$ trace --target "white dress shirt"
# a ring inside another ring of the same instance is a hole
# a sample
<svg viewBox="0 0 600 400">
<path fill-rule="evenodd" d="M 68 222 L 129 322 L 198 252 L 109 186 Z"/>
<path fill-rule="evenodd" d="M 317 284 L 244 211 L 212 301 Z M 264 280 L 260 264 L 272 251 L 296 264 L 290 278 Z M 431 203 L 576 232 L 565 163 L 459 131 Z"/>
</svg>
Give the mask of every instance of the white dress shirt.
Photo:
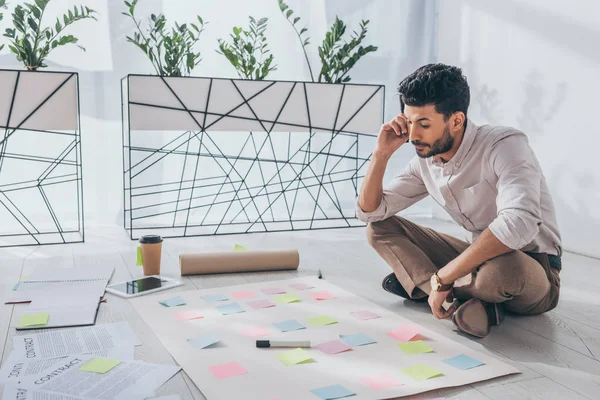
<svg viewBox="0 0 600 400">
<path fill-rule="evenodd" d="M 422 159 L 417 156 L 383 189 L 383 198 L 377 209 L 369 213 L 363 211 L 357 203 L 356 212 L 358 218 L 365 222 L 374 222 L 389 218 L 429 195 L 446 210 L 455 221 L 472 234 L 474 241 L 486 227 L 507 247 L 529 252 L 562 255 L 561 239 L 556 220 L 554 205 L 542 170 L 525 134 L 513 128 L 486 125 L 478 126 L 467 120 L 467 125 L 461 145 L 452 159 L 445 163 L 438 156 Z"/>
</svg>

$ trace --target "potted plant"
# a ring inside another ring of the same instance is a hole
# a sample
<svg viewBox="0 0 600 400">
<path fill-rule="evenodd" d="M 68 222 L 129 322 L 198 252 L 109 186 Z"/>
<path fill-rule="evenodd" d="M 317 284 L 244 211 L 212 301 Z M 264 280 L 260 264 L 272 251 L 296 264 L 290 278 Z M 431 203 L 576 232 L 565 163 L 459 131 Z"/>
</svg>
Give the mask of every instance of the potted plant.
<svg viewBox="0 0 600 400">
<path fill-rule="evenodd" d="M 0 139 L 0 171 L 2 178 L 0 185 L 0 215 L 4 215 L 0 236 L 0 246 L 52 244 L 82 242 L 84 238 L 82 171 L 81 164 L 81 134 L 79 116 L 78 74 L 73 72 L 38 71 L 47 66 L 45 60 L 54 49 L 71 44 L 77 44 L 78 39 L 66 31 L 78 21 L 95 18 L 96 12 L 88 7 L 78 6 L 71 9 L 51 25 L 45 25 L 44 14 L 51 0 L 34 0 L 15 6 L 11 14 L 13 28 L 6 28 L 4 35 L 8 40 L 8 47 L 25 66 L 25 70 L 0 70 L 0 87 L 6 88 L 4 94 L 10 106 L 0 111 L 1 126 L 5 133 Z"/>
<path fill-rule="evenodd" d="M 151 232 L 171 237 L 361 226 L 354 213 L 354 198 L 377 131 L 383 120 L 384 86 L 349 84 L 349 72 L 359 59 L 376 48 L 359 46 L 366 36 L 367 22 L 361 24 L 364 32 L 343 44 L 344 24 L 337 20 L 320 48 L 323 55 L 318 81 L 308 82 L 265 79 L 277 68 L 267 40 L 267 19 L 250 18 L 247 28 L 234 27 L 229 40 L 219 39 L 217 52 L 227 58 L 237 73 L 237 78 L 207 77 L 129 76 L 123 86 L 125 200 L 125 225 L 134 239 Z"/>
</svg>

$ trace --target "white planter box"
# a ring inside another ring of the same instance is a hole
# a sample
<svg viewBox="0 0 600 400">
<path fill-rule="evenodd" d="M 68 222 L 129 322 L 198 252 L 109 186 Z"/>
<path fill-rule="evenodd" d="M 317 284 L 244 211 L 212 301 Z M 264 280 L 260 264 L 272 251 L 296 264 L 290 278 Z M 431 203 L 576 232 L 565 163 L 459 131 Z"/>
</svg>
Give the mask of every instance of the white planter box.
<svg viewBox="0 0 600 400">
<path fill-rule="evenodd" d="M 0 247 L 22 245 L 52 244 L 82 242 L 84 238 L 83 205 L 81 155 L 81 139 L 79 115 L 78 73 L 63 72 L 0 70 L 0 169 Z"/>
<path fill-rule="evenodd" d="M 122 79 L 125 225 L 133 239 L 150 232 L 169 237 L 363 226 L 355 217 L 354 202 L 378 131 L 383 120 L 384 85 L 333 84 L 281 81 L 255 81 L 234 79 L 129 75 Z"/>
</svg>

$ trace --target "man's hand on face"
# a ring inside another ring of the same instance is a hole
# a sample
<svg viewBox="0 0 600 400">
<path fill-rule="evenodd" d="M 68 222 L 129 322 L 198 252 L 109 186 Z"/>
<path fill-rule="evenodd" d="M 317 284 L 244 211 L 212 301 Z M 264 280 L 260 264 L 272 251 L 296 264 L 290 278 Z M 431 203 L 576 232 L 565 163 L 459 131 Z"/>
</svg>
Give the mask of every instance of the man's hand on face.
<svg viewBox="0 0 600 400">
<path fill-rule="evenodd" d="M 382 125 L 378 137 L 374 153 L 375 154 L 388 158 L 405 143 L 409 140 L 408 127 L 408 120 L 404 114 L 400 114 L 389 122 Z"/>
</svg>

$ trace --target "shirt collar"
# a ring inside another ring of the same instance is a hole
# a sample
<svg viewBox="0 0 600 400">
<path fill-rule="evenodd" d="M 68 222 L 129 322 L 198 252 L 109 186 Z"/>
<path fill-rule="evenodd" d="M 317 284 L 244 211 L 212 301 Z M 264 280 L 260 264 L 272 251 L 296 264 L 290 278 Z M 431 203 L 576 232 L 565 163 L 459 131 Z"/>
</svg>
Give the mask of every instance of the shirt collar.
<svg viewBox="0 0 600 400">
<path fill-rule="evenodd" d="M 446 164 L 454 164 L 459 167 L 472 146 L 476 136 L 477 131 L 479 127 L 472 122 L 471 120 L 467 119 L 466 122 L 466 128 L 462 140 L 460 147 L 456 153 Z M 432 159 L 432 163 L 437 166 L 443 166 L 444 164 L 439 156 L 433 156 Z"/>
</svg>

